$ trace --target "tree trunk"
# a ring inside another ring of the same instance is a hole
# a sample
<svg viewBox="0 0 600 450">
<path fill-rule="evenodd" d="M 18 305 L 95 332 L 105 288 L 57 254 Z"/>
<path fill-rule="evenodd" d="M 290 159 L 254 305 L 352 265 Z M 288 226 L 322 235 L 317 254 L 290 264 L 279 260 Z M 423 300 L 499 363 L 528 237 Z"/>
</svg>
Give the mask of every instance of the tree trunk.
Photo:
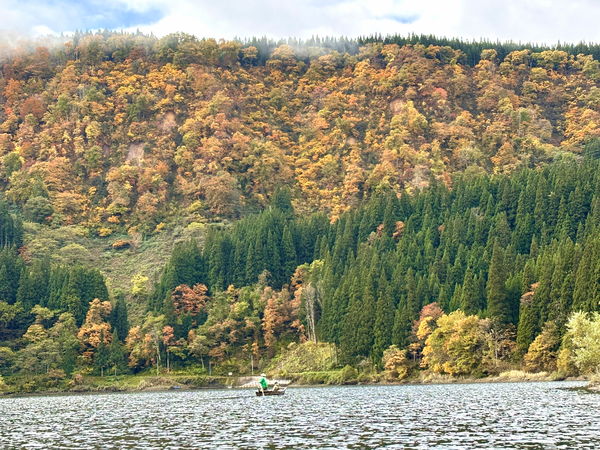
<svg viewBox="0 0 600 450">
<path fill-rule="evenodd" d="M 156 363 L 156 373 L 157 377 L 159 375 L 160 361 L 160 347 L 158 343 L 156 345 L 156 356 L 157 354 Z"/>
</svg>

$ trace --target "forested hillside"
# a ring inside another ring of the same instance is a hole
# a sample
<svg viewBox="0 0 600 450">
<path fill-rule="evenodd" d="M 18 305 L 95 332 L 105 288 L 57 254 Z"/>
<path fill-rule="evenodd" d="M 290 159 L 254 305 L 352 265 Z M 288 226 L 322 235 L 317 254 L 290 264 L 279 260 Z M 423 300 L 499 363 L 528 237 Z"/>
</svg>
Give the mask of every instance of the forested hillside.
<svg viewBox="0 0 600 450">
<path fill-rule="evenodd" d="M 515 368 L 571 375 L 593 373 L 599 366 L 593 333 L 600 333 L 600 296 L 600 66 L 597 45 L 528 49 L 512 44 L 469 43 L 424 36 L 276 42 L 265 40 L 218 42 L 180 34 L 164 37 L 107 33 L 79 34 L 43 48 L 3 49 L 0 103 L 0 373 L 20 391 L 90 374 L 177 370 L 247 373 L 253 368 L 280 367 L 294 354 L 296 371 L 343 369 L 343 377 L 356 370 L 396 380 L 421 373 L 461 376 L 491 375 Z"/>
<path fill-rule="evenodd" d="M 13 248 L 19 237 L 19 222 L 3 214 L 3 229 L 13 230 L 0 266 L 3 293 L 1 331 L 8 346 L 1 347 L 4 372 L 42 373 L 51 368 L 71 373 L 76 367 L 138 371 L 147 367 L 205 365 L 246 373 L 251 359 L 262 366 L 294 342 L 326 342 L 335 344 L 337 364 L 356 366 L 366 362 L 397 379 L 420 367 L 435 373 L 470 376 L 488 374 L 523 365 L 530 370 L 559 370 L 564 374 L 584 373 L 597 364 L 579 360 L 589 349 L 575 339 L 590 331 L 585 313 L 598 311 L 600 258 L 600 162 L 586 158 L 583 162 L 560 162 L 536 169 L 521 169 L 510 175 L 466 174 L 455 179 L 451 190 L 439 181 L 412 195 L 383 190 L 331 223 L 322 212 L 307 216 L 294 213 L 289 189 L 278 189 L 267 209 L 224 228 L 212 227 L 202 249 L 194 240 L 178 244 L 151 293 L 140 287 L 133 293 L 136 301 L 146 304 L 147 314 L 130 327 L 125 303 L 121 297 L 111 303 L 102 278 L 94 269 L 38 264 L 26 266 Z"/>
<path fill-rule="evenodd" d="M 266 206 L 277 185 L 291 186 L 295 208 L 300 213 L 322 211 L 334 218 L 380 189 L 411 192 L 435 179 L 450 186 L 452 174 L 463 171 L 499 173 L 547 162 L 567 154 L 578 154 L 598 136 L 598 106 L 600 69 L 594 45 L 529 50 L 512 44 L 489 45 L 424 37 L 351 40 L 316 40 L 278 45 L 270 41 L 218 42 L 180 34 L 158 39 L 141 35 L 109 34 L 77 34 L 72 40 L 34 49 L 8 52 L 0 68 L 0 184 L 8 201 L 23 211 L 26 220 L 57 225 L 80 223 L 100 237 L 123 232 L 152 233 L 180 219 L 191 221 L 207 218 L 237 218 Z"/>
<path fill-rule="evenodd" d="M 521 170 L 510 176 L 464 176 L 457 179 L 451 191 L 439 182 L 412 196 L 382 192 L 330 225 L 322 214 L 295 219 L 283 193 L 277 195 L 271 209 L 238 222 L 233 228 L 209 235 L 203 252 L 192 243 L 176 248 L 151 301 L 151 308 L 167 316 L 183 291 L 202 288 L 202 295 L 228 296 L 230 307 L 201 300 L 209 319 L 192 335 L 204 337 L 207 355 L 219 348 L 221 358 L 248 344 L 274 352 L 280 340 L 287 344 L 291 334 L 295 339 L 332 342 L 339 346 L 342 360 L 352 364 L 368 357 L 377 365 L 390 345 L 421 352 L 428 334 L 418 336 L 419 323 L 435 310 L 438 316 L 458 310 L 489 319 L 481 326 L 494 336 L 495 344 L 503 348 L 494 359 L 515 362 L 527 352 L 533 340 L 546 328 L 555 326 L 549 366 L 556 368 L 556 354 L 570 314 L 575 311 L 598 311 L 600 292 L 596 275 L 600 269 L 598 227 L 600 223 L 600 165 L 594 161 L 554 164 L 538 170 Z M 473 357 L 484 358 L 483 345 L 475 345 Z M 182 327 L 180 336 L 184 338 L 191 328 Z M 179 324 L 177 314 L 169 320 Z"/>
</svg>

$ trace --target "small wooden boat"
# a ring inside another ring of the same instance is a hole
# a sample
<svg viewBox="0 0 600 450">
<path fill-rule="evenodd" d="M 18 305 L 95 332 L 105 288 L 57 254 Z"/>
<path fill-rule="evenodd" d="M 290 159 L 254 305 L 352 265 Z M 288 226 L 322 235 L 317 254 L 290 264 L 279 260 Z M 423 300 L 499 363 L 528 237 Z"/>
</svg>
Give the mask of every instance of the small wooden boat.
<svg viewBox="0 0 600 450">
<path fill-rule="evenodd" d="M 256 396 L 267 396 L 280 395 L 284 395 L 285 393 L 286 388 L 281 388 L 283 389 L 275 390 L 267 390 L 263 391 L 257 390 L 256 392 Z"/>
</svg>

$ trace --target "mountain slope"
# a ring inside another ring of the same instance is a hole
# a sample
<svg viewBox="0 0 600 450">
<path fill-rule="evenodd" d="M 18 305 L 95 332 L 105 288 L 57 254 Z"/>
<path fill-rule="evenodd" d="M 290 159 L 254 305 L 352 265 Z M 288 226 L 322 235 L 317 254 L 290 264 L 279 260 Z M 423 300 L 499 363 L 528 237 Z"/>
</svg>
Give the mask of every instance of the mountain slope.
<svg viewBox="0 0 600 450">
<path fill-rule="evenodd" d="M 2 64 L 0 130 L 0 183 L 7 199 L 22 210 L 27 220 L 56 224 L 82 224 L 101 237 L 124 231 L 149 233 L 164 222 L 219 217 L 235 218 L 264 207 L 278 185 L 291 185 L 297 212 L 322 210 L 335 217 L 382 187 L 400 192 L 426 186 L 433 177 L 449 184 L 452 173 L 464 171 L 504 172 L 581 152 L 599 135 L 599 63 L 593 57 L 552 49 L 535 52 L 525 49 L 513 51 L 500 60 L 495 49 L 484 50 L 474 66 L 462 51 L 437 45 L 368 43 L 348 54 L 327 48 L 280 45 L 267 55 L 263 48 L 235 42 L 200 41 L 185 35 L 172 35 L 160 40 L 139 35 L 87 34 L 61 46 L 10 57 Z"/>
</svg>

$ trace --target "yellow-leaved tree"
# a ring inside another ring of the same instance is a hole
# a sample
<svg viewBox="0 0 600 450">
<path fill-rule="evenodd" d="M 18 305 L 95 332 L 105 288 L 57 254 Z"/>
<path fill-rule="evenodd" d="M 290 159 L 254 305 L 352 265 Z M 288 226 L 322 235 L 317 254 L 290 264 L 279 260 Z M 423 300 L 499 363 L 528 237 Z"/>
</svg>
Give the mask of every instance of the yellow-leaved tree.
<svg viewBox="0 0 600 450">
<path fill-rule="evenodd" d="M 438 326 L 427 339 L 423 352 L 422 365 L 435 373 L 456 376 L 470 375 L 475 376 L 481 374 L 481 364 L 488 345 L 484 329 L 484 321 L 475 315 L 468 316 L 459 310 L 450 314 L 441 316 L 437 321 Z"/>
</svg>

